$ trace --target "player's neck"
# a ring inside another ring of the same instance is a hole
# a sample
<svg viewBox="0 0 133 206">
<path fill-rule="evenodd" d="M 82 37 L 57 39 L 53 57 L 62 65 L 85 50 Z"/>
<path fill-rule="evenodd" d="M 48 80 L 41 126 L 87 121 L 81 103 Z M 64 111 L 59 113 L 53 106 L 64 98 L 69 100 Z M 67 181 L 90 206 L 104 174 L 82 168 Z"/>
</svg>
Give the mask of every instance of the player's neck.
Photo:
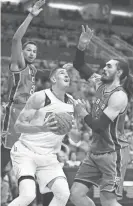
<svg viewBox="0 0 133 206">
<path fill-rule="evenodd" d="M 53 94 L 60 100 L 64 102 L 64 97 L 66 92 L 64 90 L 60 90 L 57 88 L 53 86 L 52 89 Z"/>
<path fill-rule="evenodd" d="M 106 84 L 105 88 L 105 92 L 109 92 L 113 90 L 117 87 L 120 86 L 120 82 L 118 80 L 114 80 L 113 82 Z"/>
</svg>

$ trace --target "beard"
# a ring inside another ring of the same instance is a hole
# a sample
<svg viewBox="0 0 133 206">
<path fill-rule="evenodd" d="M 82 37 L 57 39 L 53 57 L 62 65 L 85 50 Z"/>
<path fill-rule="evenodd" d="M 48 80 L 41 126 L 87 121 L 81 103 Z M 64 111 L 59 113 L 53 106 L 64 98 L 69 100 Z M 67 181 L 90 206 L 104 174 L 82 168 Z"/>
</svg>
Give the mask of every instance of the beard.
<svg viewBox="0 0 133 206">
<path fill-rule="evenodd" d="M 108 77 L 110 78 L 102 76 L 101 75 L 101 80 L 103 84 L 109 84 L 113 82 L 114 80 L 114 76 Z"/>
</svg>

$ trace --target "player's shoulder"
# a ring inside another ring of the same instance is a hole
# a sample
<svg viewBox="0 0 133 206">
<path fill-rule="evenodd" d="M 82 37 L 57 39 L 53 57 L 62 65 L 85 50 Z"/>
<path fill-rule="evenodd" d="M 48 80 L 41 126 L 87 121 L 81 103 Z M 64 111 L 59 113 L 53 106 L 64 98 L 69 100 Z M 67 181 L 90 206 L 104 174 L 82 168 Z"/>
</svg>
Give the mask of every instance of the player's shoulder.
<svg viewBox="0 0 133 206">
<path fill-rule="evenodd" d="M 45 94 L 44 90 L 40 90 L 42 91 L 38 91 L 31 95 L 31 96 L 28 101 L 30 102 L 28 103 L 32 103 L 32 107 L 36 109 L 39 109 L 41 106 L 43 102 L 44 104 L 45 100 Z"/>
<path fill-rule="evenodd" d="M 118 90 L 120 91 L 115 91 L 111 96 L 114 98 L 122 100 L 121 101 L 125 99 L 125 100 L 129 99 L 127 98 L 127 94 L 122 90 Z"/>
<path fill-rule="evenodd" d="M 36 92 L 32 95 L 35 100 L 37 101 L 38 99 L 38 101 L 41 100 L 45 100 L 45 94 L 46 96 L 45 91 L 46 90 L 40 90 L 42 91 L 38 91 Z"/>
<path fill-rule="evenodd" d="M 117 105 L 120 106 L 118 105 L 123 106 L 121 105 L 126 106 L 128 103 L 128 99 L 127 94 L 122 90 L 118 90 L 120 91 L 116 91 L 111 95 L 110 100 L 110 102 L 115 105 Z"/>
</svg>

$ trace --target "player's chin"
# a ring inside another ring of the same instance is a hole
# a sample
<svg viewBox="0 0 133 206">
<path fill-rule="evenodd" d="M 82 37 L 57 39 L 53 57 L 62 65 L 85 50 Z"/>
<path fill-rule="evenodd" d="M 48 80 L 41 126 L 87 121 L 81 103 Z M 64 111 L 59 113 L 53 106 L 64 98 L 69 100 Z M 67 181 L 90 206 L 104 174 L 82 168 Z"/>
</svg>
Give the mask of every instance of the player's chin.
<svg viewBox="0 0 133 206">
<path fill-rule="evenodd" d="M 35 59 L 27 59 L 27 61 L 30 65 L 31 64 L 33 63 Z"/>
<path fill-rule="evenodd" d="M 108 80 L 109 79 L 104 76 L 102 76 L 101 79 L 102 82 L 107 82 Z"/>
<path fill-rule="evenodd" d="M 67 87 L 71 86 L 70 85 L 70 82 L 64 82 L 64 86 Z"/>
</svg>

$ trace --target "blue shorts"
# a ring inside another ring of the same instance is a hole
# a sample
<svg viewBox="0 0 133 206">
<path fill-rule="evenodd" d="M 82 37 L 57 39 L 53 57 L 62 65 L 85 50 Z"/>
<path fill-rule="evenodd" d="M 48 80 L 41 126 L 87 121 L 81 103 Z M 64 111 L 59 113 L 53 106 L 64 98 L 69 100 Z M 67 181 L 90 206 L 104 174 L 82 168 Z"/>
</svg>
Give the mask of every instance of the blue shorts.
<svg viewBox="0 0 133 206">
<path fill-rule="evenodd" d="M 101 191 L 115 192 L 116 195 L 121 197 L 122 196 L 123 186 L 124 177 L 125 175 L 129 160 L 129 149 L 130 148 L 126 147 L 117 151 L 98 155 L 96 154 L 88 153 L 88 154 L 81 165 L 77 173 L 74 181 L 80 182 L 86 185 L 90 186 L 90 184 L 97 186 L 100 186 L 100 191 L 103 192 Z"/>
</svg>

